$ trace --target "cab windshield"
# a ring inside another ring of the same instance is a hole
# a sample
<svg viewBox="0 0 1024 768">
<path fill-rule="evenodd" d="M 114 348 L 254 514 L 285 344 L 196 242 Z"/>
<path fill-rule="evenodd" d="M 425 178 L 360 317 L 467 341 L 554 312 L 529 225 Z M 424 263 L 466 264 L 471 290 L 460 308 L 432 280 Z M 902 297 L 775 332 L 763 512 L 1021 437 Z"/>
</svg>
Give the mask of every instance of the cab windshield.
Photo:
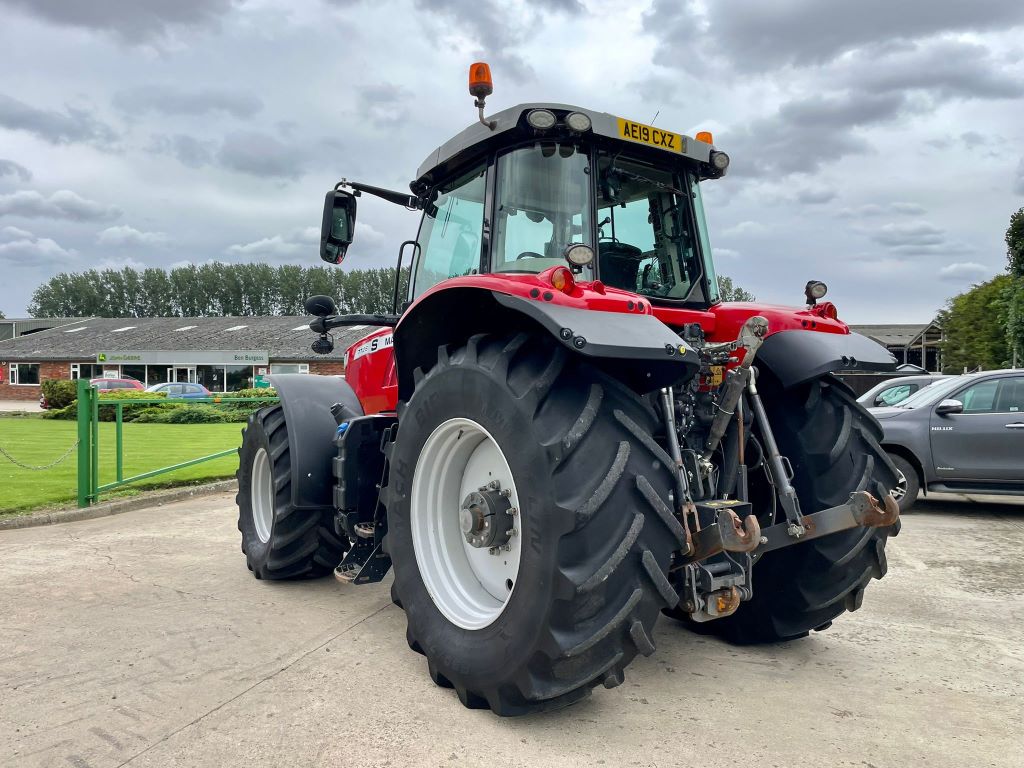
<svg viewBox="0 0 1024 768">
<path fill-rule="evenodd" d="M 544 142 L 530 147 L 518 149 L 499 157 L 497 162 L 496 207 L 493 253 L 493 272 L 540 272 L 555 266 L 565 266 L 564 253 L 568 245 L 582 243 L 593 246 L 590 218 L 590 163 L 588 155 L 571 144 Z M 592 280 L 592 267 L 587 266 L 581 279 Z"/>
</svg>

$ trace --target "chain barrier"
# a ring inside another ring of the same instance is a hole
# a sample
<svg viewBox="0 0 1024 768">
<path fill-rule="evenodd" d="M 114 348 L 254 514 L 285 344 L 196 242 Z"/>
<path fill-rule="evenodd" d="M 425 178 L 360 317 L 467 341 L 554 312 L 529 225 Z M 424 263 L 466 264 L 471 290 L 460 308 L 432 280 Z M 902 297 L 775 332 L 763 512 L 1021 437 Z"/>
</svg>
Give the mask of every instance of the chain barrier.
<svg viewBox="0 0 1024 768">
<path fill-rule="evenodd" d="M 36 466 L 26 464 L 16 459 L 0 445 L 0 454 L 17 466 L 24 469 L 34 471 L 40 471 L 49 469 L 59 464 L 67 459 L 79 445 L 79 441 L 77 439 L 70 448 L 62 455 L 57 459 L 49 464 Z"/>
</svg>

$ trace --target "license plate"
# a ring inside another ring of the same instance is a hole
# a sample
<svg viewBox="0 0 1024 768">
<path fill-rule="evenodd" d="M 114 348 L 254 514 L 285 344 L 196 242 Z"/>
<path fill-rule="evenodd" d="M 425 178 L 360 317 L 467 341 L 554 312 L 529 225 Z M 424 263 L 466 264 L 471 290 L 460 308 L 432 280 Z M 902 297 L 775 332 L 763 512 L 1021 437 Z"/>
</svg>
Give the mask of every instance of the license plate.
<svg viewBox="0 0 1024 768">
<path fill-rule="evenodd" d="M 618 117 L 618 129 L 620 138 L 656 147 L 668 151 L 679 153 L 685 152 L 686 137 L 661 129 L 627 120 Z"/>
</svg>

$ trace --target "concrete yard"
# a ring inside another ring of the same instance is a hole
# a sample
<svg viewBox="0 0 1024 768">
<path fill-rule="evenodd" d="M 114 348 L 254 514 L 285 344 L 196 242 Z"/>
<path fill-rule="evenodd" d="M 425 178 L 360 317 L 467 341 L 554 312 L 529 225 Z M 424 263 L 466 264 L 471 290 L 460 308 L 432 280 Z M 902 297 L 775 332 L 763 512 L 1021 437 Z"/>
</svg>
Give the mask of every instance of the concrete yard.
<svg viewBox="0 0 1024 768">
<path fill-rule="evenodd" d="M 406 648 L 404 614 L 388 599 L 390 578 L 380 585 L 355 587 L 334 582 L 266 583 L 252 579 L 240 554 L 232 498 L 226 494 L 94 520 L 0 533 L 0 766 L 114 766 L 618 766 L 1024 766 L 1024 505 L 1018 500 L 944 498 L 920 504 L 888 548 L 889 575 L 870 587 L 860 612 L 842 617 L 829 631 L 787 645 L 742 649 L 690 634 L 668 619 L 658 622 L 655 654 L 629 666 L 625 684 L 561 712 L 510 720 L 462 708 L 453 692 L 432 685 L 423 658 Z"/>
</svg>

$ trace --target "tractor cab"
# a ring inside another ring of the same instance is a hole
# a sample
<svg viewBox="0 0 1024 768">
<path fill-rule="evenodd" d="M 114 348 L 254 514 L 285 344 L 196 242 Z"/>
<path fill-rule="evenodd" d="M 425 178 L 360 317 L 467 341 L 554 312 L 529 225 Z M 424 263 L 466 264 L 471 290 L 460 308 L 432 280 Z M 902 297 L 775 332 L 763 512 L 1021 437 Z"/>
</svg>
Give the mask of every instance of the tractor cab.
<svg viewBox="0 0 1024 768">
<path fill-rule="evenodd" d="M 559 104 L 524 104 L 500 112 L 485 125 L 474 125 L 429 155 L 411 188 L 427 200 L 418 239 L 421 249 L 413 269 L 410 300 L 446 279 L 478 273 L 533 274 L 568 264 L 581 282 L 597 280 L 608 286 L 650 297 L 653 301 L 707 308 L 719 297 L 698 182 L 723 175 L 729 159 L 705 142 L 608 115 Z"/>
<path fill-rule="evenodd" d="M 576 281 L 619 289 L 650 298 L 656 304 L 702 310 L 718 302 L 719 296 L 699 183 L 725 175 L 730 158 L 713 147 L 711 134 L 703 131 L 693 138 L 612 115 L 563 104 L 521 104 L 484 118 L 484 100 L 492 91 L 485 64 L 471 67 L 470 93 L 476 97 L 481 119 L 429 154 L 410 186 L 412 195 L 343 180 L 326 199 L 321 257 L 339 264 L 354 232 L 355 198 L 365 192 L 424 212 L 417 238 L 404 244 L 412 247 L 412 272 L 404 302 L 395 291 L 395 314 L 444 281 L 474 275 L 494 274 L 510 280 L 568 266 Z"/>
</svg>

